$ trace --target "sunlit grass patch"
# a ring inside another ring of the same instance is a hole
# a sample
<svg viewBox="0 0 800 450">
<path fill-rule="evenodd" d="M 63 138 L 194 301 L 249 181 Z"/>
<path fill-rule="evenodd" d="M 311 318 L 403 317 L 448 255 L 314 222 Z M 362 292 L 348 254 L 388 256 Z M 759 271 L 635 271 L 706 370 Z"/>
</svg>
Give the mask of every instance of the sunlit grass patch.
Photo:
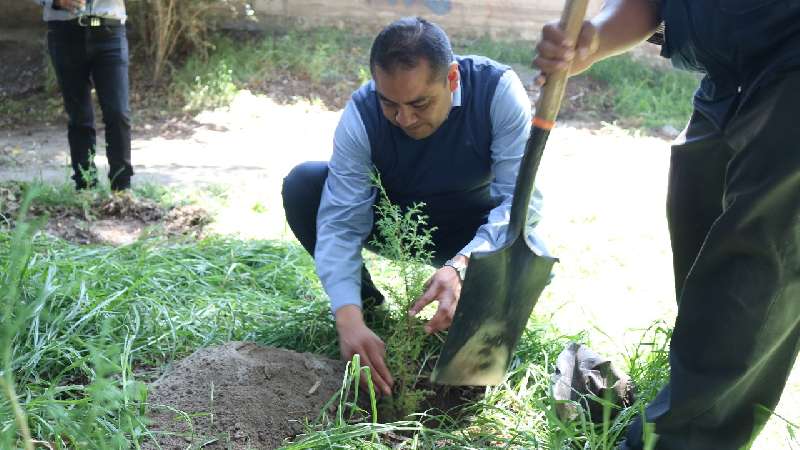
<svg viewBox="0 0 800 450">
<path fill-rule="evenodd" d="M 595 99 L 599 104 L 608 98 L 613 106 L 613 110 L 628 126 L 652 128 L 668 125 L 680 130 L 687 121 L 692 111 L 692 101 L 693 95 L 699 84 L 699 77 L 695 74 L 674 70 L 667 70 L 647 65 L 635 60 L 630 55 L 621 55 L 600 62 L 591 67 L 585 75 L 608 84 L 608 91 Z"/>
<path fill-rule="evenodd" d="M 228 105 L 239 89 L 262 88 L 265 82 L 283 83 L 288 77 L 306 81 L 309 96 L 322 85 L 336 88 L 337 83 L 346 82 L 348 90 L 354 88 L 364 78 L 370 41 L 367 36 L 333 28 L 319 28 L 310 30 L 294 30 L 282 35 L 263 35 L 241 40 L 220 35 L 212 40 L 213 47 L 207 58 L 197 55 L 190 56 L 174 75 L 173 80 L 175 91 L 187 110 L 192 111 Z"/>
</svg>

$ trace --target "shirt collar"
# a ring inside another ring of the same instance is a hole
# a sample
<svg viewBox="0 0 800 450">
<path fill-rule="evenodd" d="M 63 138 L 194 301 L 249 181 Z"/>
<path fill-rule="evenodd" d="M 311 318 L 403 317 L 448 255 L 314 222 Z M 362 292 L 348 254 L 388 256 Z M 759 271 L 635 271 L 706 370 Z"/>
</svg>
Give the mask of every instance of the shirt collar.
<svg viewBox="0 0 800 450">
<path fill-rule="evenodd" d="M 451 94 L 452 98 L 452 108 L 458 107 L 462 106 L 462 86 L 460 76 L 459 78 L 459 83 L 457 89 Z"/>
</svg>

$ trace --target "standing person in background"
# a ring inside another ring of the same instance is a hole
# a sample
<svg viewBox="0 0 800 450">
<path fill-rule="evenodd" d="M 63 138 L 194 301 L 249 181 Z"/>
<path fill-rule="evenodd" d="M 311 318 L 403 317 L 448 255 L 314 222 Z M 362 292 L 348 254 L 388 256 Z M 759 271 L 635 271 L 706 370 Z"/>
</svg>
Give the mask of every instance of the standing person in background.
<svg viewBox="0 0 800 450">
<path fill-rule="evenodd" d="M 91 98 L 92 86 L 96 90 L 104 121 L 111 188 L 114 192 L 129 189 L 133 171 L 131 163 L 131 130 L 129 100 L 128 45 L 125 26 L 126 12 L 124 0 L 32 0 L 44 7 L 44 18 L 48 26 L 47 40 L 49 53 L 63 97 L 65 109 L 69 119 L 68 136 L 75 185 L 78 190 L 94 187 L 97 183 L 96 168 L 93 161 L 96 150 L 96 138 L 95 119 Z"/>
<path fill-rule="evenodd" d="M 597 17 L 585 23 L 578 43 L 566 41 L 555 23 L 545 26 L 534 63 L 542 70 L 541 83 L 548 74 L 571 66 L 571 74 L 579 73 L 597 61 L 626 50 L 652 35 L 662 21 L 665 26 L 663 53 L 677 67 L 706 73 L 694 98 L 694 113 L 672 150 L 667 209 L 673 253 L 678 312 L 671 344 L 669 382 L 647 408 L 645 421 L 655 424 L 656 450 L 736 450 L 749 447 L 776 407 L 800 348 L 800 100 L 800 1 L 733 0 L 714 2 L 691 0 L 608 0 Z M 633 423 L 621 449 L 643 449 L 643 420 Z"/>
</svg>

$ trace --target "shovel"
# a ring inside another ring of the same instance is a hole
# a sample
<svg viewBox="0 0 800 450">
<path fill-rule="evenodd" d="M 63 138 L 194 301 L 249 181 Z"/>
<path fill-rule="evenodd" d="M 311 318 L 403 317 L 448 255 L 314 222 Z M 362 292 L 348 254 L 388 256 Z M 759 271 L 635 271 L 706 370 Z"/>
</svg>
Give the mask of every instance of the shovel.
<svg viewBox="0 0 800 450">
<path fill-rule="evenodd" d="M 566 85 L 567 71 L 549 75 L 538 102 L 532 128 L 521 163 L 514 193 L 506 243 L 496 251 L 475 253 L 471 256 L 463 284 L 460 298 L 447 339 L 432 375 L 432 382 L 448 385 L 496 385 L 502 382 L 516 346 L 526 326 L 535 304 L 549 280 L 555 258 L 537 254 L 526 241 L 525 224 L 535 176 L 549 134 L 554 125 Z M 569 39 L 576 43 L 586 12 L 588 0 L 567 0 L 560 24 Z"/>
</svg>

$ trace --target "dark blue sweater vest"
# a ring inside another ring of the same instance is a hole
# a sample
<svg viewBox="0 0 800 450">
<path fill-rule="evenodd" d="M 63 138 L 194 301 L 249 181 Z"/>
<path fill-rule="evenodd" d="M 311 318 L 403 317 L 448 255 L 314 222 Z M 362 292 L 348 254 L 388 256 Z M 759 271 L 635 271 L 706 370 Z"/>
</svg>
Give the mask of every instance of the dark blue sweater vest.
<svg viewBox="0 0 800 450">
<path fill-rule="evenodd" d="M 453 108 L 444 123 L 430 136 L 421 140 L 414 140 L 393 124 L 383 115 L 373 83 L 366 84 L 352 95 L 366 129 L 371 149 L 371 157 L 391 201 L 405 208 L 419 202 L 425 202 L 424 212 L 429 218 L 429 225 L 437 227 L 433 237 L 462 235 L 463 246 L 470 241 L 478 227 L 486 222 L 489 211 L 498 205 L 490 196 L 490 184 L 493 178 L 491 153 L 492 133 L 490 107 L 499 79 L 508 68 L 482 56 L 457 57 L 461 80 L 461 106 Z"/>
</svg>

